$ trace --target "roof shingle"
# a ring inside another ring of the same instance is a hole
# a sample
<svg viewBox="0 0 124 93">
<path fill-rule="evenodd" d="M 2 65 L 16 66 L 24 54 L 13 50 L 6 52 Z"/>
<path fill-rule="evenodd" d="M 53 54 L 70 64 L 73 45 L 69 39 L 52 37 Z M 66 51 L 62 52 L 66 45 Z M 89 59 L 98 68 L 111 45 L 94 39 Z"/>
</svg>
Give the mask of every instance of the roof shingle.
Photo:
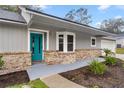
<svg viewBox="0 0 124 93">
<path fill-rule="evenodd" d="M 25 19 L 19 14 L 14 12 L 11 12 L 6 10 L 0 9 L 0 19 L 12 21 L 24 23 L 26 23 Z"/>
</svg>

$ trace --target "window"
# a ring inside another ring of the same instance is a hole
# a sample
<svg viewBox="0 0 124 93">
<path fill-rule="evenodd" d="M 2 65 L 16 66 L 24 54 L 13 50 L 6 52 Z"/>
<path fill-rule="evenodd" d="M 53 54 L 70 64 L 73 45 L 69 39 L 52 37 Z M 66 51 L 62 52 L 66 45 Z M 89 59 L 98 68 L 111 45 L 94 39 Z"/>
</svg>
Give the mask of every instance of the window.
<svg viewBox="0 0 124 93">
<path fill-rule="evenodd" d="M 59 35 L 59 51 L 63 51 L 63 42 L 64 40 L 63 35 Z"/>
<path fill-rule="evenodd" d="M 73 35 L 67 35 L 67 51 L 73 51 Z"/>
<path fill-rule="evenodd" d="M 56 37 L 57 44 L 56 42 L 57 45 L 56 46 L 57 50 L 65 52 L 71 51 L 70 52 L 75 50 L 75 34 L 74 33 L 66 32 L 57 32 L 57 37 L 56 35 L 57 39 Z"/>
<path fill-rule="evenodd" d="M 91 37 L 91 46 L 94 47 L 96 46 L 96 37 Z"/>
</svg>

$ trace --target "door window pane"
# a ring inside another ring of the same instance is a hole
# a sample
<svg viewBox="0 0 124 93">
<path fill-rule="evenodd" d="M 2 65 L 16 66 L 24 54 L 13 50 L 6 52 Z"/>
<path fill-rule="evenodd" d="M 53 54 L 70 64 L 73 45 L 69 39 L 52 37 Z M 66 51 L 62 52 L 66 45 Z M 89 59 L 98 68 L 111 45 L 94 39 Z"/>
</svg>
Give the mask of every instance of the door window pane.
<svg viewBox="0 0 124 93">
<path fill-rule="evenodd" d="M 41 39 L 39 35 L 39 55 L 41 52 Z"/>
<path fill-rule="evenodd" d="M 73 35 L 67 35 L 67 51 L 73 51 Z"/>
<path fill-rule="evenodd" d="M 32 40 L 32 54 L 34 54 L 34 45 L 35 37 L 33 35 Z"/>
</svg>

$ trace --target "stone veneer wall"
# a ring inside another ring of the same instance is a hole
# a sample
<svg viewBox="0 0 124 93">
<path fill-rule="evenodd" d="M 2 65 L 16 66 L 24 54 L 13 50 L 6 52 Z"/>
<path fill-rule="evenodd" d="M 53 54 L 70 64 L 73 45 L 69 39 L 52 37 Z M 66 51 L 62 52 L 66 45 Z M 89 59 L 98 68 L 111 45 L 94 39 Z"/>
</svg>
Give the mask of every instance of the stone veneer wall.
<svg viewBox="0 0 124 93">
<path fill-rule="evenodd" d="M 75 53 L 65 53 L 57 51 L 45 51 L 44 54 L 44 58 L 46 63 L 49 64 L 64 64 L 71 63 L 75 61 Z"/>
<path fill-rule="evenodd" d="M 102 55 L 101 54 L 101 50 L 99 49 L 78 49 L 76 50 L 74 51 L 76 52 L 70 52 L 66 53 L 57 51 L 44 51 L 44 55 L 45 59 L 44 57 L 46 63 L 49 64 L 66 64 L 75 62 L 76 60 L 80 60 L 88 58 L 92 58 L 98 56 Z"/>
<path fill-rule="evenodd" d="M 25 70 L 29 67 L 31 66 L 31 53 L 29 52 L 9 52 L 7 53 L 0 53 L 0 56 L 4 56 L 1 58 L 3 59 L 5 63 L 3 69 L 0 70 L 0 75 L 9 73 L 17 71 Z"/>
<path fill-rule="evenodd" d="M 79 60 L 83 59 L 92 58 L 96 57 L 101 56 L 101 50 L 99 49 L 77 49 L 75 53 L 76 55 L 76 59 Z"/>
</svg>

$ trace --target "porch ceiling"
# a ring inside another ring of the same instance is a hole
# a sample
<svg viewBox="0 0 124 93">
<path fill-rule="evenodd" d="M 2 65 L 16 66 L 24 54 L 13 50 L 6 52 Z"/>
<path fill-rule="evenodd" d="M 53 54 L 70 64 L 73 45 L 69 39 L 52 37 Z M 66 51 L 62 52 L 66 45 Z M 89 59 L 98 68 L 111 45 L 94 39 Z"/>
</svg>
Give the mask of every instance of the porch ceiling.
<svg viewBox="0 0 124 93">
<path fill-rule="evenodd" d="M 113 34 L 109 33 L 99 30 L 93 28 L 87 27 L 80 25 L 79 25 L 75 23 L 67 22 L 60 20 L 57 19 L 57 20 L 53 18 L 49 18 L 44 16 L 34 15 L 32 19 L 32 25 L 31 25 L 33 28 L 33 25 L 36 25 L 43 28 L 43 29 L 61 31 L 79 31 L 89 34 L 96 36 L 116 36 Z"/>
</svg>

